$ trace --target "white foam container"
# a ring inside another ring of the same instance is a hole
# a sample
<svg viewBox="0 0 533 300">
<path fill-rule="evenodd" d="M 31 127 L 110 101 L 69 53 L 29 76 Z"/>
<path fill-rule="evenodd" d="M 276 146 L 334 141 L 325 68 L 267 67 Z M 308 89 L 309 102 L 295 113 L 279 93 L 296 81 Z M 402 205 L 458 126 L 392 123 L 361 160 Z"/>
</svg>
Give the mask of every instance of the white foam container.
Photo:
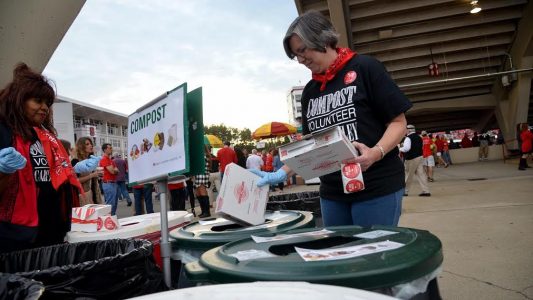
<svg viewBox="0 0 533 300">
<path fill-rule="evenodd" d="M 73 243 L 98 240 L 119 239 L 133 238 L 161 231 L 160 216 L 160 212 L 135 216 L 118 219 L 118 221 L 121 227 L 117 230 L 110 231 L 86 232 L 67 232 L 67 242 Z M 186 211 L 169 211 L 167 215 L 168 217 L 168 226 L 169 230 L 174 227 L 191 221 L 194 216 Z"/>
</svg>

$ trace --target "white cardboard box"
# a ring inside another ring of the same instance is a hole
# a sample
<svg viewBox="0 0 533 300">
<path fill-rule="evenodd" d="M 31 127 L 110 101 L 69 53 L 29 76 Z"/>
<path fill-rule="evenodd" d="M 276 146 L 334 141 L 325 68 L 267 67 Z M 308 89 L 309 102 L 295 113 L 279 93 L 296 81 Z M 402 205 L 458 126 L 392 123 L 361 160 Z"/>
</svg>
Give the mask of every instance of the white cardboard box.
<svg viewBox="0 0 533 300">
<path fill-rule="evenodd" d="M 72 208 L 71 227 L 71 231 L 96 232 L 98 229 L 98 222 L 99 218 L 110 214 L 111 210 L 111 205 L 88 204 L 82 207 L 76 207 Z"/>
<path fill-rule="evenodd" d="M 342 161 L 358 156 L 355 148 L 345 135 L 339 126 L 313 134 L 304 136 L 301 140 L 284 145 L 279 148 L 280 157 L 281 161 L 303 178 L 307 180 L 341 170 Z"/>
<path fill-rule="evenodd" d="M 235 163 L 231 163 L 226 167 L 218 196 L 216 202 L 216 207 L 215 212 L 227 219 L 233 220 L 237 222 L 253 225 L 258 225 L 265 222 L 264 216 L 268 199 L 269 186 L 267 185 L 261 187 L 257 187 L 257 183 L 260 177 L 239 166 Z"/>
</svg>

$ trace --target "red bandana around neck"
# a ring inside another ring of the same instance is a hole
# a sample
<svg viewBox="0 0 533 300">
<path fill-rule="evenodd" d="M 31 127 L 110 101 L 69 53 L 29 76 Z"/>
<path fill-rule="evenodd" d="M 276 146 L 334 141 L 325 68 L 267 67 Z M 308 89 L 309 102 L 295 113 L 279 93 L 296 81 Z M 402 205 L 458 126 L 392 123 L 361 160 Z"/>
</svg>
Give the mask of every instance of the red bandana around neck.
<svg viewBox="0 0 533 300">
<path fill-rule="evenodd" d="M 313 73 L 311 78 L 322 83 L 321 84 L 320 91 L 324 91 L 326 87 L 326 83 L 334 78 L 337 72 L 344 67 L 347 62 L 353 57 L 358 54 L 349 48 L 335 48 L 338 55 L 336 59 L 328 68 L 324 74 L 319 74 Z"/>
<path fill-rule="evenodd" d="M 83 190 L 71 165 L 67 154 L 63 147 L 60 147 L 59 142 L 56 137 L 46 130 L 37 127 L 33 127 L 42 145 L 49 163 L 51 182 L 55 190 L 57 190 L 61 184 L 67 181 L 80 190 Z"/>
</svg>

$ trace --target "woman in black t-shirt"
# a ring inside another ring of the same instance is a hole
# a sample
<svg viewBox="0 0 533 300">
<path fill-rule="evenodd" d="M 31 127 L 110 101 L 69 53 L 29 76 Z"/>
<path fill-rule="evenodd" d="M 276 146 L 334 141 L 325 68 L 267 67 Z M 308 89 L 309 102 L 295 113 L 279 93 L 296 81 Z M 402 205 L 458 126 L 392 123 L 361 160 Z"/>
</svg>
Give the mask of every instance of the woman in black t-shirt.
<svg viewBox="0 0 533 300">
<path fill-rule="evenodd" d="M 344 193 L 340 172 L 336 172 L 320 177 L 321 183 L 320 187 L 321 209 L 325 226 L 340 225 L 397 225 L 401 211 L 401 203 L 404 191 L 404 168 L 399 156 L 397 146 L 406 132 L 406 120 L 404 114 L 412 105 L 395 84 L 379 61 L 368 56 L 359 55 L 348 48 L 337 48 L 338 35 L 329 20 L 317 12 L 309 12 L 300 16 L 290 25 L 283 42 L 287 56 L 306 66 L 312 73 L 312 78 L 305 87 L 302 94 L 302 129 L 304 134 L 317 132 L 337 126 L 341 127 L 360 154 L 352 161 L 361 165 L 365 187 L 364 190 L 348 194 Z M 257 185 L 270 184 L 285 180 L 293 171 L 286 165 L 274 173 L 256 173 L 264 178 Z"/>
</svg>

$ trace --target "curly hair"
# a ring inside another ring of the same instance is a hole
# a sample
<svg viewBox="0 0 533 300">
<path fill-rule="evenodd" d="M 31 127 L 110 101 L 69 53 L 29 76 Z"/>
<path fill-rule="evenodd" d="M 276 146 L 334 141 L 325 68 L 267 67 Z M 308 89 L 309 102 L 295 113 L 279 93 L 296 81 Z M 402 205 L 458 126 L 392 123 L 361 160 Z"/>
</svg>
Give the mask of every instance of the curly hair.
<svg viewBox="0 0 533 300">
<path fill-rule="evenodd" d="M 50 112 L 41 125 L 51 132 L 57 135 L 57 132 L 53 126 L 52 111 L 51 107 L 54 102 L 56 95 L 54 88 L 52 86 L 52 82 L 42 75 L 37 73 L 32 70 L 24 63 L 19 63 L 15 68 L 13 72 L 13 79 L 4 89 L 0 90 L 0 121 L 13 130 L 14 134 L 19 134 L 24 140 L 31 140 L 33 135 L 32 127 L 28 123 L 25 116 L 25 102 L 33 98 L 44 100 L 49 108 Z"/>
</svg>

